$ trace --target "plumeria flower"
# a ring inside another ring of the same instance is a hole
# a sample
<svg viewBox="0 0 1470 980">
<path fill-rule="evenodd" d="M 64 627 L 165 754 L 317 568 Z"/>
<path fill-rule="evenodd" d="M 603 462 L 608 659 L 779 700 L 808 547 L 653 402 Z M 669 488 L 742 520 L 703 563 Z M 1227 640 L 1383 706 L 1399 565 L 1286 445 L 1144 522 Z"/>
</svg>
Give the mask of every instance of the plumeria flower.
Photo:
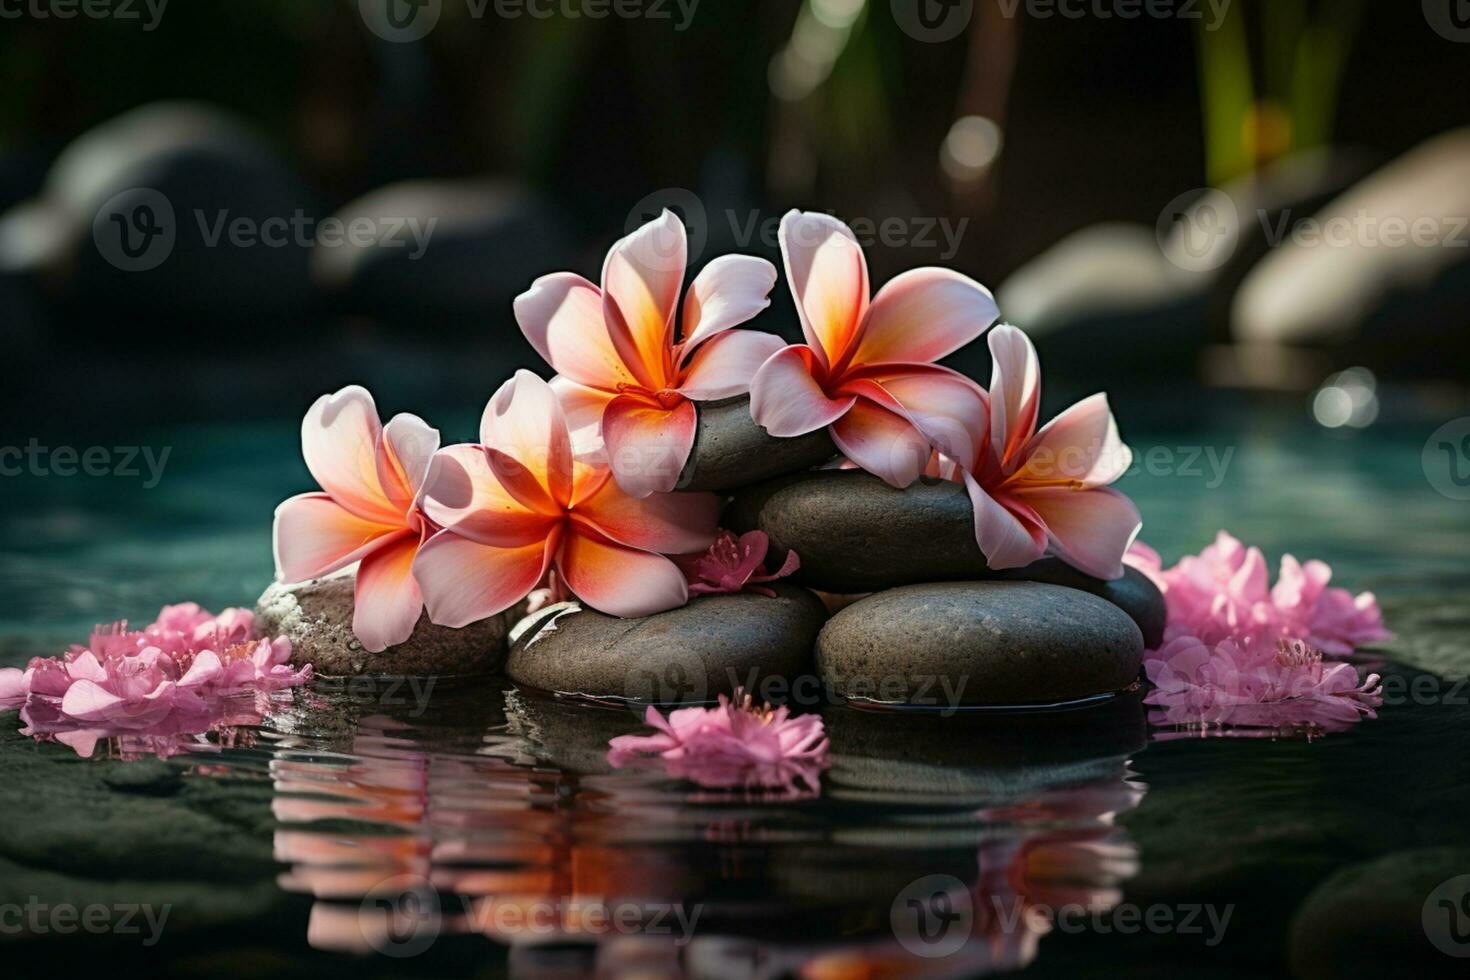
<svg viewBox="0 0 1470 980">
<path fill-rule="evenodd" d="M 423 502 L 428 516 L 443 529 L 422 546 L 413 566 L 433 622 L 457 628 L 498 613 L 525 598 L 554 568 L 561 583 L 587 605 L 614 616 L 635 617 L 678 607 L 687 602 L 688 590 L 683 573 L 664 555 L 688 553 L 707 547 L 714 538 L 719 501 L 708 493 L 670 493 L 638 499 L 621 490 L 606 465 L 574 457 L 566 419 L 552 387 L 528 371 L 520 371 L 491 398 L 481 422 L 481 445 L 450 446 L 436 455 Z"/>
<path fill-rule="evenodd" d="M 420 511 L 420 499 L 429 464 L 440 443 L 439 433 L 417 416 L 401 413 L 382 426 L 371 394 L 360 386 L 350 386 L 315 401 L 302 423 L 303 456 L 323 492 L 304 493 L 286 500 L 275 510 L 274 549 L 278 578 L 290 583 L 316 578 L 360 561 L 356 576 L 353 631 L 366 650 L 377 652 L 408 639 L 423 609 L 423 598 L 410 570 L 415 554 L 432 530 Z"/>
<path fill-rule="evenodd" d="M 776 592 L 764 585 L 795 573 L 800 567 L 799 557 L 794 550 L 789 551 L 779 569 L 773 573 L 768 573 L 764 564 L 769 548 L 769 537 L 764 531 L 752 530 L 737 538 L 730 531 L 722 531 L 708 551 L 697 555 L 681 556 L 677 561 L 690 580 L 690 594 L 735 594 L 747 592 L 774 598 Z"/>
<path fill-rule="evenodd" d="M 791 211 L 780 222 L 779 242 L 806 343 L 783 348 L 762 365 L 751 384 L 752 417 L 774 437 L 794 437 L 826 427 L 846 458 L 898 488 L 918 478 L 936 444 L 952 455 L 969 455 L 963 442 L 984 423 L 984 393 L 963 375 L 932 363 L 977 338 L 996 321 L 999 312 L 989 290 L 961 274 L 940 268 L 916 268 L 893 279 L 870 300 L 868 272 L 861 248 L 848 226 L 827 215 Z"/>
<path fill-rule="evenodd" d="M 529 342 L 559 375 L 555 383 L 580 442 L 583 435 L 599 436 L 605 444 L 614 476 L 624 491 L 637 497 L 673 490 L 692 448 L 697 420 L 693 402 L 722 399 L 745 394 L 758 367 L 783 345 L 781 339 L 768 333 L 729 330 L 766 310 L 777 273 L 768 260 L 733 254 L 712 260 L 694 280 L 683 300 L 682 323 L 675 329 L 687 263 L 686 232 L 678 217 L 666 209 L 661 216 L 616 243 L 606 256 L 600 289 L 583 277 L 567 272 L 540 277 L 514 304 L 515 315 Z"/>
<path fill-rule="evenodd" d="M 971 458 L 956 458 L 974 507 L 977 541 L 992 569 L 1022 568 L 1050 551 L 1086 574 L 1111 580 L 1123 575 L 1123 558 L 1142 524 L 1138 511 L 1127 497 L 1107 486 L 1125 473 L 1131 462 L 1131 451 L 1122 443 L 1105 395 L 1098 394 L 1081 401 L 1038 430 L 1040 368 L 1034 346 L 1021 330 L 1004 324 L 990 333 L 988 340 L 994 363 L 989 399 L 988 439 L 977 434 Z"/>
</svg>

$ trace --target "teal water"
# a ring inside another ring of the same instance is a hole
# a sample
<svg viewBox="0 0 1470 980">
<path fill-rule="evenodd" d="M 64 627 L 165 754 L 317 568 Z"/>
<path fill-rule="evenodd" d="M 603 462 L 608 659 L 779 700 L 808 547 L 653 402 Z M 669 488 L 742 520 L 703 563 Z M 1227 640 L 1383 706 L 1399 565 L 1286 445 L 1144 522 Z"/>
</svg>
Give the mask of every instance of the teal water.
<svg viewBox="0 0 1470 980">
<path fill-rule="evenodd" d="M 1141 469 L 1121 483 L 1146 515 L 1144 537 L 1170 560 L 1204 545 L 1223 526 L 1276 560 L 1283 551 L 1332 562 L 1336 584 L 1377 592 L 1396 641 L 1367 655 L 1398 687 L 1378 719 L 1317 740 L 1151 739 L 1135 699 L 1058 720 L 1012 723 L 885 720 L 829 708 L 835 760 L 816 797 L 774 801 L 695 789 L 651 771 L 610 771 L 603 757 L 608 736 L 637 727 L 630 714 L 575 709 L 503 691 L 505 684 L 353 689 L 322 683 L 229 746 L 163 760 L 90 760 L 16 736 L 14 714 L 0 715 L 0 933 L 18 977 L 78 968 L 104 954 L 119 968 L 165 975 L 460 976 L 966 976 L 1017 968 L 1048 975 L 1345 975 L 1390 966 L 1455 976 L 1464 963 L 1435 947 L 1421 909 L 1436 884 L 1470 872 L 1470 687 L 1457 684 L 1470 670 L 1470 504 L 1437 493 L 1420 464 L 1425 440 L 1441 420 L 1402 414 L 1359 433 L 1322 430 L 1295 404 L 1238 407 L 1206 423 L 1124 427 Z M 6 477 L 0 533 L 0 665 L 58 651 L 99 621 L 149 618 L 162 604 L 191 598 L 211 608 L 251 603 L 270 577 L 270 511 L 281 498 L 309 487 L 293 423 L 161 428 L 133 440 L 171 449 L 161 477 Z M 65 933 L 41 913 L 43 928 L 7 929 L 7 909 L 105 906 L 112 927 L 128 905 L 170 910 L 154 945 L 116 928 Z M 1041 915 L 1071 906 L 1092 910 L 1074 922 Z M 1155 924 L 1128 930 L 1130 908 Z M 468 438 L 471 420 L 447 433 Z"/>
</svg>

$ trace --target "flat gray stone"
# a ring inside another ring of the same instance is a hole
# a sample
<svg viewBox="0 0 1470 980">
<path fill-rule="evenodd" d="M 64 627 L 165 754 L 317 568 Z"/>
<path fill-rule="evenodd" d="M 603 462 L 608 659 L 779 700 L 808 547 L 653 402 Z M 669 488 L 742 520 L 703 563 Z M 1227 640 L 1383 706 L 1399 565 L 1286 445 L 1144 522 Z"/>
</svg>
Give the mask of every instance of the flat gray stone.
<svg viewBox="0 0 1470 980">
<path fill-rule="evenodd" d="M 991 572 L 986 576 L 1004 580 L 1036 581 L 1079 589 L 1108 600 L 1126 612 L 1140 628 L 1147 650 L 1161 647 L 1167 619 L 1167 608 L 1163 595 L 1146 575 L 1132 567 L 1126 567 L 1122 578 L 1111 580 L 1094 578 L 1053 557 L 1047 557 L 1020 569 Z"/>
<path fill-rule="evenodd" d="M 817 641 L 817 670 L 834 691 L 847 697 L 941 708 L 956 705 L 1047 705 L 1120 692 L 1135 682 L 1142 662 L 1143 638 L 1136 624 L 1116 605 L 1080 590 L 1033 582 L 972 581 L 903 586 L 868 596 L 835 615 L 822 630 Z"/>
<path fill-rule="evenodd" d="M 516 625 L 506 672 L 515 683 L 544 692 L 570 694 L 599 699 L 661 704 L 706 702 L 741 687 L 759 690 L 767 677 L 792 678 L 810 670 L 812 645 L 826 617 L 825 606 L 807 589 L 776 582 L 776 597 L 747 594 L 696 597 L 681 608 L 640 618 L 619 619 L 569 602 L 546 608 Z"/>
<path fill-rule="evenodd" d="M 737 494 L 723 521 L 738 534 L 759 528 L 770 536 L 772 555 L 795 549 L 802 565 L 793 579 L 814 588 L 837 593 L 868 592 L 905 584 L 980 577 L 989 570 L 975 539 L 972 505 L 962 484 L 924 479 L 900 490 L 865 472 L 828 470 L 796 475 L 766 483 Z"/>
<path fill-rule="evenodd" d="M 460 629 L 435 625 L 423 612 L 409 640 L 378 653 L 368 652 L 352 632 L 355 574 L 350 568 L 319 579 L 296 584 L 273 583 L 258 600 L 255 611 L 258 630 L 268 636 L 284 635 L 292 642 L 292 661 L 298 664 L 311 663 L 318 674 L 383 676 L 458 675 L 494 673 L 500 669 L 506 653 L 507 618 L 502 614 Z"/>
<path fill-rule="evenodd" d="M 793 438 L 771 437 L 751 418 L 748 395 L 696 405 L 698 421 L 693 449 L 676 485 L 679 490 L 728 490 L 810 468 L 832 459 L 838 453 L 826 429 Z"/>
</svg>

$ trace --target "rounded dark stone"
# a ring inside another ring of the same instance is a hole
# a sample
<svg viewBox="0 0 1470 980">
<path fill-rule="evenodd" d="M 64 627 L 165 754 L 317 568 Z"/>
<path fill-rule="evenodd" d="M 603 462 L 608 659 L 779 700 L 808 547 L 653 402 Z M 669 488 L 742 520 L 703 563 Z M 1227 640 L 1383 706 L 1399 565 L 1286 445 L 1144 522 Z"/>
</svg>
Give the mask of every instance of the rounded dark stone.
<svg viewBox="0 0 1470 980">
<path fill-rule="evenodd" d="M 969 581 L 906 586 L 878 592 L 838 612 L 821 631 L 817 643 L 817 669 L 832 689 L 845 697 L 943 708 L 955 705 L 1048 705 L 1119 692 L 1136 681 L 1142 660 L 1143 640 L 1137 625 L 1116 605 L 1080 590 L 1033 582 Z"/>
<path fill-rule="evenodd" d="M 1111 580 L 1094 578 L 1053 557 L 1047 557 L 1020 569 L 990 572 L 996 579 L 1044 582 L 1082 590 L 1110 601 L 1129 615 L 1140 628 L 1147 650 L 1161 647 L 1167 619 L 1167 609 L 1164 596 L 1148 577 L 1135 568 L 1126 567 L 1122 578 Z"/>
<path fill-rule="evenodd" d="M 825 428 L 795 438 L 778 438 L 771 436 L 751 418 L 748 395 L 734 398 L 697 404 L 697 425 L 694 446 L 677 484 L 677 489 L 718 491 L 736 488 L 816 466 L 833 458 L 838 452 Z"/>
<path fill-rule="evenodd" d="M 1461 846 L 1403 851 L 1344 868 L 1320 884 L 1299 909 L 1290 928 L 1289 957 L 1294 975 L 1304 980 L 1393 976 L 1436 977 L 1465 977 L 1470 943 L 1465 933 L 1470 891 L 1470 852 Z"/>
<path fill-rule="evenodd" d="M 324 675 L 410 676 L 483 674 L 497 672 L 505 660 L 507 624 L 504 614 L 458 629 L 433 624 L 423 612 L 409 640 L 376 653 L 365 650 L 351 630 L 354 608 L 355 572 L 346 570 L 326 577 L 295 584 L 273 583 L 258 600 L 255 611 L 257 628 L 263 635 L 288 637 L 292 644 L 292 661 L 298 664 L 312 663 L 315 672 Z"/>
<path fill-rule="evenodd" d="M 769 534 L 773 555 L 795 549 L 802 564 L 794 579 L 822 591 L 845 593 L 867 592 L 912 583 L 974 578 L 987 574 L 987 564 L 976 542 L 972 506 L 964 487 L 957 483 L 924 479 L 900 490 L 865 472 L 828 470 L 802 474 L 769 482 L 739 493 L 725 515 L 724 523 L 739 533 L 757 529 Z"/>
<path fill-rule="evenodd" d="M 556 604 L 524 620 L 514 628 L 506 673 L 515 683 L 538 690 L 606 700 L 664 704 L 704 702 L 742 687 L 755 690 L 770 676 L 790 679 L 810 669 L 812 645 L 826 617 L 825 607 L 815 595 L 803 588 L 777 582 L 774 597 L 746 594 L 695 597 L 684 607 L 640 618 L 619 619 L 572 603 Z"/>
</svg>

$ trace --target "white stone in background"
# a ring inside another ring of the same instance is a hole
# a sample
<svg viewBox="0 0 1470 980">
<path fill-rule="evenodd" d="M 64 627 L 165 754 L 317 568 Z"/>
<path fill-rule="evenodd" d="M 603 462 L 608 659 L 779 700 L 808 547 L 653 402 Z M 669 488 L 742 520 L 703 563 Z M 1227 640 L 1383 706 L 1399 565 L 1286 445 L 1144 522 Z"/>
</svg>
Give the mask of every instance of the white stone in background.
<svg viewBox="0 0 1470 980">
<path fill-rule="evenodd" d="M 1392 291 L 1426 286 L 1449 267 L 1470 259 L 1470 246 L 1452 241 L 1470 242 L 1470 229 L 1463 224 L 1470 215 L 1470 128 L 1449 132 L 1426 142 L 1363 180 L 1313 216 L 1314 224 L 1297 230 L 1308 239 L 1290 235 L 1251 271 L 1240 287 L 1232 314 L 1232 330 L 1241 340 L 1280 343 L 1330 342 L 1349 337 Z M 1403 221 L 1409 230 L 1405 245 L 1384 244 L 1384 222 Z M 1414 245 L 1412 231 L 1416 221 L 1436 229 L 1436 245 Z"/>
</svg>

